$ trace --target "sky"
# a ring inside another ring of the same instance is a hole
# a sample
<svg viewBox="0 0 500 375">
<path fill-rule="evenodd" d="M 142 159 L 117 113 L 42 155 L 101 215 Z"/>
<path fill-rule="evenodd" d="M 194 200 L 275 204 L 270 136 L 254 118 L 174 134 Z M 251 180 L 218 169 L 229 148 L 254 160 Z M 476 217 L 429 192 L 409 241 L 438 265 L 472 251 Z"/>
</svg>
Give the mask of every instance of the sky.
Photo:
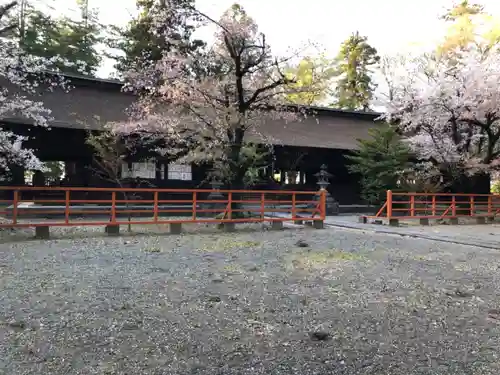
<svg viewBox="0 0 500 375">
<path fill-rule="evenodd" d="M 431 49 L 442 38 L 446 27 L 438 17 L 454 4 L 454 0 L 422 0 L 418 1 L 402 0 L 301 0 L 241 0 L 237 1 L 257 23 L 266 36 L 275 54 L 283 56 L 291 50 L 298 50 L 312 42 L 320 46 L 320 50 L 330 56 L 335 56 L 341 43 L 353 32 L 359 31 L 361 35 L 367 36 L 369 43 L 377 49 L 381 55 L 394 55 Z M 101 23 L 125 25 L 136 12 L 135 0 L 89 0 L 89 6 L 99 11 Z M 212 17 L 217 18 L 236 1 L 232 0 L 196 0 L 197 7 Z M 35 3 L 49 4 L 55 9 L 66 13 L 73 0 L 31 0 Z M 489 13 L 500 16 L 500 0 L 478 0 Z M 107 77 L 112 70 L 113 61 L 107 61 L 99 72 L 100 76 Z M 204 37 L 211 38 L 213 31 L 204 29 Z"/>
</svg>

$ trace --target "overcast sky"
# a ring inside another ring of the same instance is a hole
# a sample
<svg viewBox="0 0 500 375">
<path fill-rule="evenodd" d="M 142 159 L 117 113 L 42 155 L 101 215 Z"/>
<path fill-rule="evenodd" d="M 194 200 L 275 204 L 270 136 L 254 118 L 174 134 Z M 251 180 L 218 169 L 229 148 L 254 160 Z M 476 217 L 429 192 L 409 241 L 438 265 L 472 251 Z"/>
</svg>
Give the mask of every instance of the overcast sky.
<svg viewBox="0 0 500 375">
<path fill-rule="evenodd" d="M 443 22 L 438 18 L 445 10 L 453 5 L 454 0 L 422 0 L 418 1 L 402 0 L 291 0 L 240 0 L 239 2 L 256 21 L 261 31 L 265 33 L 275 53 L 281 55 L 285 55 L 289 48 L 296 49 L 300 48 L 310 40 L 320 44 L 327 54 L 333 56 L 337 53 L 340 44 L 348 35 L 357 30 L 363 35 L 368 36 L 369 42 L 383 54 L 392 54 L 431 48 L 442 36 L 444 32 Z M 101 23 L 125 24 L 136 11 L 135 0 L 89 0 L 90 7 L 99 9 Z M 233 0 L 196 0 L 199 9 L 216 18 L 236 1 Z M 33 0 L 34 3 L 49 4 L 59 10 L 67 10 L 73 0 Z M 500 0 L 483 0 L 481 2 L 488 12 L 500 16 Z M 102 76 L 108 76 L 111 70 L 112 62 L 108 62 L 100 72 Z"/>
</svg>

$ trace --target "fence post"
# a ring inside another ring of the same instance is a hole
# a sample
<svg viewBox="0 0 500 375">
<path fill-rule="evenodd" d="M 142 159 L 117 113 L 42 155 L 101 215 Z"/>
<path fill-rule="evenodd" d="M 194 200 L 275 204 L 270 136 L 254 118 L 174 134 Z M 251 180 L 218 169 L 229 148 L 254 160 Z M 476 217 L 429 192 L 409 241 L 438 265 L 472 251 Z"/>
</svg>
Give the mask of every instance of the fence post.
<svg viewBox="0 0 500 375">
<path fill-rule="evenodd" d="M 17 224 L 18 211 L 19 195 L 19 191 L 17 190 L 15 190 L 13 194 L 13 219 L 12 217 L 13 224 Z"/>
<path fill-rule="evenodd" d="M 387 190 L 386 195 L 387 209 L 386 207 L 387 214 L 387 218 L 390 220 L 392 217 L 392 198 L 393 198 L 391 190 Z"/>
<path fill-rule="evenodd" d="M 231 220 L 232 218 L 232 203 L 233 205 L 232 191 L 228 191 L 228 203 L 226 207 L 227 213 L 227 219 Z M 233 232 L 235 229 L 235 223 L 233 222 L 223 222 L 222 226 L 223 226 L 225 232 Z M 226 219 L 225 215 L 224 215 L 223 219 Z"/>
<path fill-rule="evenodd" d="M 66 190 L 65 195 L 65 223 L 68 224 L 69 224 L 69 215 L 70 209 L 69 211 L 70 205 L 70 191 L 68 190 Z"/>
<path fill-rule="evenodd" d="M 393 218 L 393 194 L 391 190 L 387 190 L 387 216 L 389 223 L 389 225 L 395 227 L 399 226 L 399 221 L 397 218 Z"/>
<path fill-rule="evenodd" d="M 415 197 L 412 193 L 412 195 L 410 195 L 410 215 L 412 218 L 415 217 Z"/>
<path fill-rule="evenodd" d="M 228 219 L 232 220 L 232 205 L 233 201 L 232 197 L 232 193 L 231 190 L 228 194 Z"/>
<path fill-rule="evenodd" d="M 197 216 L 197 212 L 196 214 L 197 208 L 197 195 L 196 191 L 193 192 L 192 201 L 193 199 L 192 206 L 192 220 L 196 220 Z"/>
<path fill-rule="evenodd" d="M 155 223 L 156 222 L 158 221 L 158 216 L 159 206 L 158 208 L 159 202 L 158 191 L 155 191 L 154 194 L 154 205 L 153 209 L 154 211 L 154 215 L 153 219 Z"/>
<path fill-rule="evenodd" d="M 265 193 L 261 193 L 260 212 L 261 216 L 261 220 L 264 221 L 265 213 Z"/>
<path fill-rule="evenodd" d="M 324 188 L 319 191 L 320 195 L 320 216 L 319 220 L 313 220 L 313 227 L 316 229 L 323 229 L 324 227 L 324 221 L 326 217 L 326 213 L 327 207 L 326 208 L 327 202 L 327 198 L 326 196 L 327 192 Z"/>
<path fill-rule="evenodd" d="M 120 227 L 116 222 L 116 192 L 114 191 L 112 192 L 111 207 L 111 213 L 110 224 L 108 224 L 105 228 L 105 232 L 110 236 L 118 236 L 120 232 Z"/>
<path fill-rule="evenodd" d="M 295 219 L 297 214 L 296 211 L 296 195 L 293 191 L 292 196 L 292 216 L 294 220 L 294 224 L 302 225 L 303 223 L 303 221 L 299 218 Z"/>
<path fill-rule="evenodd" d="M 493 212 L 492 213 L 493 206 L 492 197 L 491 193 L 488 197 L 488 214 L 487 212 L 488 220 L 490 221 L 494 221 L 495 218 Z"/>
<path fill-rule="evenodd" d="M 111 223 L 115 223 L 116 221 L 116 193 L 114 190 L 112 193 L 112 199 L 111 206 L 112 204 L 111 211 Z"/>
</svg>

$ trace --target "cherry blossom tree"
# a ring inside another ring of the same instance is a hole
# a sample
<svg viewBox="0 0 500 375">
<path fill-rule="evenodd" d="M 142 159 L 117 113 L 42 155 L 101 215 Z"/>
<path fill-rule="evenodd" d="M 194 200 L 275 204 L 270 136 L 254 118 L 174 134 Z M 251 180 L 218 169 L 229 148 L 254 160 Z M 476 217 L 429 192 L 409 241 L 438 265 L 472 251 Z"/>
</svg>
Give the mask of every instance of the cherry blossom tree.
<svg viewBox="0 0 500 375">
<path fill-rule="evenodd" d="M 203 51 L 197 51 L 186 57 L 185 53 L 171 51 L 159 61 L 137 71 L 129 71 L 127 75 L 128 88 L 140 94 L 140 99 L 134 109 L 134 115 L 128 123 L 115 124 L 115 131 L 130 133 L 156 134 L 167 145 L 158 150 L 171 157 L 179 157 L 179 162 L 212 164 L 220 177 L 233 188 L 241 188 L 247 172 L 256 159 L 255 154 L 261 145 L 272 144 L 263 134 L 263 130 L 270 121 L 298 121 L 301 114 L 300 109 L 291 110 L 286 99 L 291 94 L 307 90 L 306 85 L 293 85 L 296 80 L 283 70 L 291 57 L 281 59 L 273 56 L 269 45 L 252 18 L 239 5 L 234 5 L 217 21 L 193 8 L 188 8 L 192 14 L 185 17 L 203 19 L 207 25 L 216 28 L 215 40 L 212 46 Z M 160 23 L 163 15 L 159 14 L 157 18 Z"/>
<path fill-rule="evenodd" d="M 494 170 L 499 170 L 500 163 L 500 55 L 494 51 L 483 52 L 471 45 L 467 50 L 456 51 L 456 62 L 452 65 L 442 60 L 431 58 L 414 62 L 408 66 L 404 77 L 398 77 L 398 85 L 392 90 L 392 98 L 387 105 L 386 120 L 397 122 L 412 149 L 426 165 L 429 172 L 448 173 L 452 171 L 458 175 L 485 175 Z"/>
<path fill-rule="evenodd" d="M 61 57 L 56 56 L 51 59 L 42 59 L 24 54 L 19 48 L 16 42 L 8 38 L 14 26 L 4 21 L 8 12 L 16 6 L 17 2 L 13 1 L 5 5 L 0 6 L 0 120 L 5 120 L 10 118 L 21 119 L 34 125 L 41 126 L 48 126 L 50 119 L 50 110 L 44 107 L 43 102 L 32 99 L 39 93 L 42 86 L 51 89 L 55 87 L 62 87 L 66 90 L 68 87 L 63 77 L 55 73 L 48 74 L 45 68 Z M 35 170 L 43 170 L 43 165 L 32 150 L 22 147 L 28 137 L 18 135 L 11 131 L 0 129 L 0 178 L 4 176 L 12 165 L 18 165 Z"/>
</svg>

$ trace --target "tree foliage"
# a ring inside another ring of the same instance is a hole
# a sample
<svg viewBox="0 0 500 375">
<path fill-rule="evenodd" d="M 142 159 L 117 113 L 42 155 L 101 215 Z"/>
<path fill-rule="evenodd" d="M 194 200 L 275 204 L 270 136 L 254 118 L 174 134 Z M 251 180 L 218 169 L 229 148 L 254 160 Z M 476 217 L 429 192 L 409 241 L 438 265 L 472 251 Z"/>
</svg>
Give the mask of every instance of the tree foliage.
<svg viewBox="0 0 500 375">
<path fill-rule="evenodd" d="M 373 97 L 376 86 L 372 78 L 372 68 L 376 66 L 380 59 L 375 48 L 370 45 L 367 41 L 367 37 L 362 36 L 357 32 L 349 37 L 346 41 L 342 43 L 340 52 L 337 57 L 337 74 L 339 78 L 337 83 L 335 92 L 336 100 L 333 106 L 341 109 L 354 110 L 368 110 Z"/>
<path fill-rule="evenodd" d="M 272 143 L 261 134 L 268 121 L 296 121 L 299 115 L 285 107 L 284 97 L 297 91 L 289 86 L 295 82 L 282 71 L 282 60 L 273 57 L 264 35 L 260 33 L 254 20 L 237 4 L 224 13 L 218 22 L 191 7 L 185 17 L 203 17 L 217 27 L 216 40 L 208 51 L 194 51 L 188 57 L 183 50 L 173 50 L 155 64 L 131 70 L 127 74 L 130 88 L 143 94 L 136 108 L 136 117 L 126 124 L 116 124 L 115 130 L 122 132 L 146 131 L 150 134 L 155 133 L 174 147 L 166 147 L 160 151 L 168 155 L 179 155 L 179 147 L 183 147 L 181 162 L 210 163 L 219 171 L 224 172 L 222 177 L 230 186 L 237 187 L 242 185 L 246 174 L 256 158 L 245 151 L 252 148 L 254 143 L 266 145 Z M 211 67 L 202 74 L 198 74 L 198 66 Z"/>
<path fill-rule="evenodd" d="M 305 58 L 298 63 L 296 67 L 288 67 L 285 72 L 291 79 L 295 79 L 296 83 L 292 84 L 292 88 L 298 88 L 297 93 L 289 95 L 288 99 L 293 103 L 303 105 L 319 105 L 323 102 L 330 96 L 332 80 L 335 75 L 335 66 L 334 62 L 324 56 L 319 56 L 314 58 L 310 57 Z M 305 86 L 307 90 L 301 91 L 299 90 Z"/>
<path fill-rule="evenodd" d="M 63 57 L 53 61 L 52 65 L 48 65 L 46 68 L 74 74 L 83 74 L 94 76 L 102 60 L 96 45 L 102 41 L 100 34 L 103 29 L 97 21 L 97 11 L 89 11 L 79 20 L 74 20 L 67 17 L 57 17 L 47 14 L 32 6 L 28 6 L 24 15 L 23 29 L 18 29 L 14 36 L 20 39 L 20 45 L 27 54 L 48 59 L 58 56 Z M 84 6 L 78 3 L 80 7 Z"/>
<path fill-rule="evenodd" d="M 353 154 L 345 157 L 351 162 L 348 166 L 350 172 L 361 175 L 362 194 L 361 195 L 364 200 L 371 204 L 378 204 L 383 201 L 387 190 L 396 190 L 400 182 L 407 170 L 411 168 L 412 164 L 410 161 L 411 156 L 411 152 L 408 146 L 402 141 L 395 128 L 390 126 L 383 126 L 370 129 L 370 139 L 358 141 L 359 148 Z"/>
<path fill-rule="evenodd" d="M 470 175 L 497 170 L 500 164 L 500 109 L 498 105 L 500 97 L 500 55 L 492 50 L 483 52 L 474 45 L 470 45 L 466 50 L 462 48 L 453 51 L 456 61 L 452 66 L 443 60 L 429 59 L 426 64 L 414 65 L 406 74 L 406 79 L 402 78 L 392 101 L 388 103 L 387 119 L 399 123 L 400 130 L 406 135 L 412 149 L 420 159 L 427 162 L 428 170 L 437 173 L 456 171 L 456 176 L 465 173 Z"/>
<path fill-rule="evenodd" d="M 497 45 L 500 41 L 500 20 L 487 13 L 482 5 L 466 0 L 464 0 L 456 4 L 445 13 L 442 17 L 449 25 L 447 32 L 437 51 L 438 55 L 444 57 L 453 57 L 453 53 L 457 50 L 466 50 L 470 44 L 475 44 L 475 47 L 482 51 L 485 51 Z"/>
<path fill-rule="evenodd" d="M 46 68 L 58 61 L 56 57 L 50 59 L 38 58 L 28 55 L 19 49 L 18 45 L 10 37 L 13 30 L 7 13 L 14 10 L 16 1 L 0 6 L 0 29 L 4 34 L 0 34 L 0 120 L 16 118 L 38 126 L 47 126 L 51 119 L 50 112 L 41 102 L 31 99 L 41 92 L 41 87 L 45 86 L 52 89 L 58 86 L 66 88 L 66 83 L 62 77 L 56 74 L 46 75 Z M 19 165 L 31 169 L 44 169 L 43 165 L 32 150 L 23 148 L 23 143 L 27 138 L 2 129 L 0 133 L 0 177 L 4 177 L 12 165 Z"/>
<path fill-rule="evenodd" d="M 192 36 L 198 16 L 188 11 L 194 4 L 194 0 L 176 0 L 172 1 L 156 0 L 137 0 L 136 4 L 140 14 L 124 28 L 111 27 L 114 35 L 108 42 L 111 47 L 120 51 L 120 55 L 114 55 L 113 58 L 117 60 L 115 67 L 121 76 L 137 64 L 144 64 L 160 61 L 164 53 L 173 49 L 185 55 L 204 46 L 201 40 L 193 40 Z M 189 18 L 184 18 L 189 12 Z"/>
</svg>

